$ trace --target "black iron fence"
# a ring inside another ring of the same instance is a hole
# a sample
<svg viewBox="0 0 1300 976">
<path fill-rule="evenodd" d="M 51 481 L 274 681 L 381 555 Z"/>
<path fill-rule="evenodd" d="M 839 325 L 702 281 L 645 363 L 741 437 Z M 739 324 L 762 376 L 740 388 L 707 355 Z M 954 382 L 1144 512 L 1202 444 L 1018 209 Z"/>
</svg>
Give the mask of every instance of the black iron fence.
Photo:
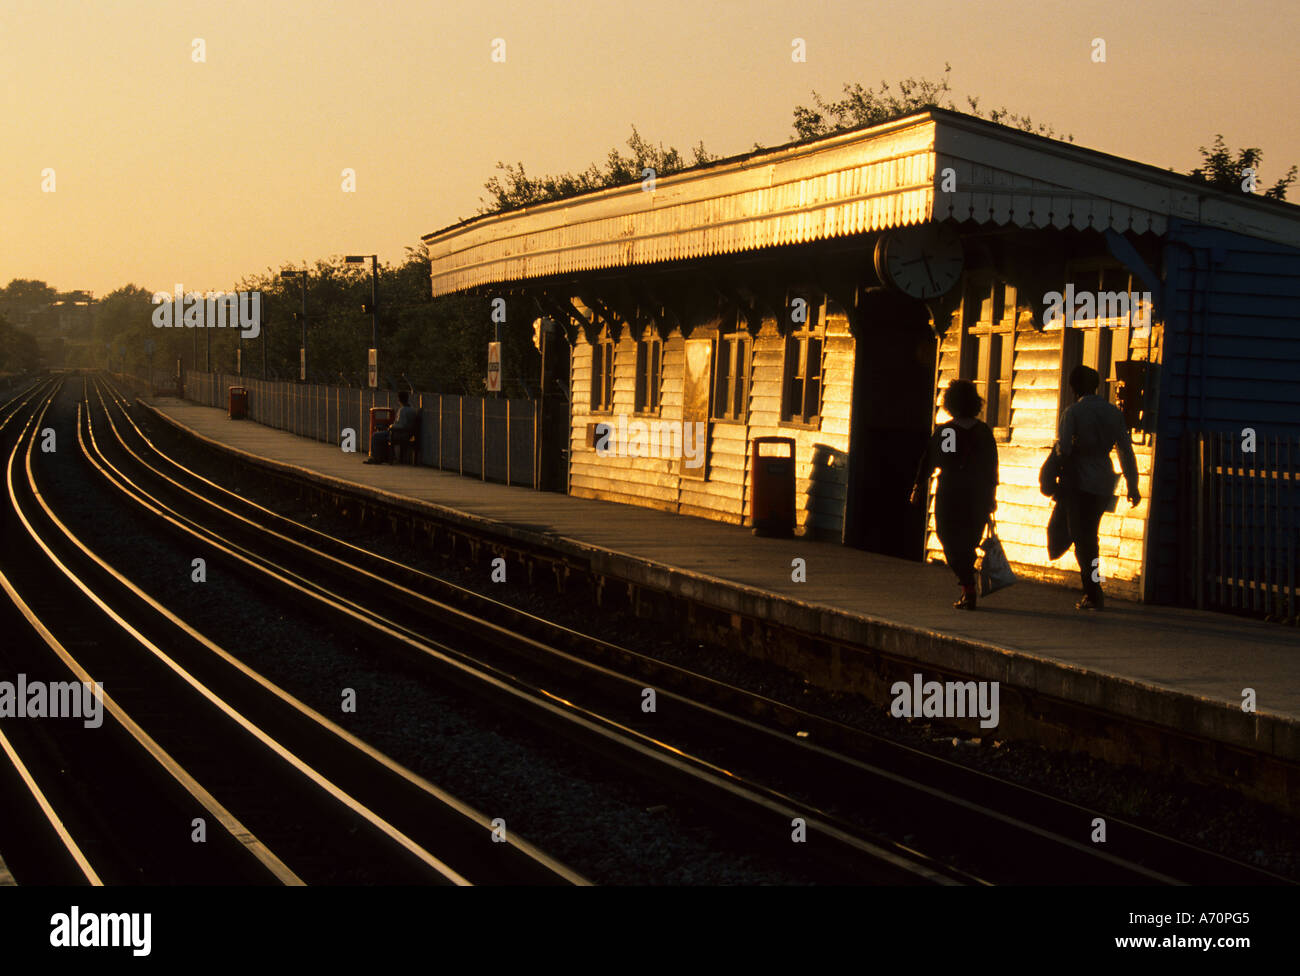
<svg viewBox="0 0 1300 976">
<path fill-rule="evenodd" d="M 411 393 L 410 404 L 421 411 L 419 461 L 423 465 L 511 485 L 537 487 L 540 410 L 539 400 Z M 343 444 L 349 430 L 357 453 L 370 451 L 370 411 L 372 407 L 399 408 L 397 394 L 386 391 L 325 386 L 283 381 L 249 379 L 229 374 L 188 371 L 184 374 L 183 397 L 208 406 L 228 408 L 230 387 L 247 389 L 249 420 L 332 444 Z M 559 450 L 561 446 L 550 439 L 547 450 Z"/>
<path fill-rule="evenodd" d="M 1212 609 L 1246 611 L 1296 621 L 1298 606 L 1297 554 L 1300 548 L 1300 441 L 1291 438 L 1257 436 L 1250 432 L 1199 432 L 1186 435 L 1183 442 L 1184 489 L 1183 506 L 1184 568 L 1184 602 Z"/>
</svg>

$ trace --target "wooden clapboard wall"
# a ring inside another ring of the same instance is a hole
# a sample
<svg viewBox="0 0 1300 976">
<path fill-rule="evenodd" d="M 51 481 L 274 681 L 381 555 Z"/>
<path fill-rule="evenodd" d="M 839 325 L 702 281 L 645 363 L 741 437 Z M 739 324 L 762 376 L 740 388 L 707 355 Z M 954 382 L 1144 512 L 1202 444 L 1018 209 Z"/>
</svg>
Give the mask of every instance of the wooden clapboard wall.
<svg viewBox="0 0 1300 976">
<path fill-rule="evenodd" d="M 593 446 L 588 446 L 588 425 L 600 422 L 618 423 L 620 415 L 650 424 L 657 420 L 678 422 L 682 419 L 683 339 L 676 332 L 663 342 L 662 361 L 663 379 L 659 412 L 652 414 L 635 413 L 636 365 L 636 342 L 625 328 L 615 348 L 612 412 L 591 412 L 592 347 L 581 334 L 570 359 L 573 398 L 569 476 L 569 493 L 579 497 L 597 498 L 671 511 L 678 510 L 679 480 L 676 459 L 665 457 L 629 457 L 612 454 L 600 457 Z"/>
<path fill-rule="evenodd" d="M 824 305 L 823 385 L 820 423 L 814 428 L 782 424 L 781 415 L 786 340 L 777 332 L 775 322 L 765 321 L 756 342 L 751 386 L 748 440 L 765 436 L 792 437 L 796 442 L 796 522 L 799 533 L 838 541 L 842 535 L 847 482 L 847 459 L 855 348 L 846 315 L 830 301 Z M 748 514 L 748 495 L 744 500 Z"/>
<path fill-rule="evenodd" d="M 674 460 L 599 456 L 588 443 L 588 424 L 617 420 L 621 413 L 633 418 L 636 348 L 626 329 L 616 349 L 613 413 L 591 413 L 592 347 L 580 331 L 570 361 L 573 397 L 569 486 L 571 495 L 650 507 L 737 524 L 750 524 L 750 445 L 756 436 L 791 436 L 796 442 L 796 531 L 837 540 L 841 537 L 846 489 L 849 416 L 852 393 L 854 345 L 845 313 L 827 301 L 821 308 L 825 326 L 821 420 L 817 428 L 792 426 L 781 422 L 786 343 L 772 318 L 765 318 L 752 344 L 747 418 L 742 422 L 710 420 L 708 434 L 707 479 L 681 478 Z M 685 365 L 683 336 L 675 330 L 665 343 L 661 420 L 681 421 Z M 691 339 L 718 338 L 717 322 L 692 330 Z"/>
<path fill-rule="evenodd" d="M 1009 287 L 1006 312 L 1016 320 L 1011 391 L 1010 440 L 998 443 L 999 471 L 997 533 L 1011 562 L 1022 576 L 1060 582 L 1077 580 L 1077 567 L 1072 550 L 1056 561 L 1047 558 L 1046 528 L 1054 502 L 1039 492 L 1038 471 L 1056 437 L 1060 413 L 1073 399 L 1066 381 L 1069 371 L 1081 358 L 1114 381 L 1114 362 L 1127 358 L 1159 360 L 1162 329 L 1157 323 L 1144 333 L 1106 320 L 1070 339 L 1060 326 L 1037 330 L 1027 309 L 1017 306 Z M 1132 439 L 1143 500 L 1135 509 L 1127 504 L 1122 476 L 1116 491 L 1122 496 L 1115 513 L 1103 515 L 1099 535 L 1102 570 L 1108 590 L 1119 596 L 1140 599 L 1144 556 L 1143 549 L 1154 447 L 1151 437 L 1134 434 Z M 935 394 L 935 425 L 951 419 L 942 408 L 942 395 L 950 381 L 960 376 L 962 333 L 973 325 L 979 313 L 963 301 L 941 343 Z M 1108 328 L 1112 337 L 1111 353 L 1106 363 L 1090 361 L 1088 332 L 1095 334 L 1098 328 Z M 943 553 L 936 534 L 932 481 L 926 548 L 926 560 L 943 562 Z M 1112 454 L 1112 463 L 1118 471 L 1118 457 Z"/>
</svg>

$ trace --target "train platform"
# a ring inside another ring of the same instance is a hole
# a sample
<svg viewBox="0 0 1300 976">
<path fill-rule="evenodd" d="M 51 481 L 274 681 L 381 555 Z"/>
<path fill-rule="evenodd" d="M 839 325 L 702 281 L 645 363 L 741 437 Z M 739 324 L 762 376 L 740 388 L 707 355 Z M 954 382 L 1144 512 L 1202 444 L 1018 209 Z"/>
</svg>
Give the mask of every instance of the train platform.
<svg viewBox="0 0 1300 976">
<path fill-rule="evenodd" d="M 956 588 L 946 567 L 886 557 L 826 542 L 755 538 L 747 528 L 624 505 L 489 483 L 425 467 L 367 466 L 359 454 L 248 421 L 230 421 L 224 411 L 160 396 L 142 401 L 177 426 L 230 451 L 377 499 L 416 502 L 443 519 L 581 557 L 607 577 L 652 587 L 727 611 L 776 622 L 802 634 L 864 646 L 927 668 L 983 679 L 1068 702 L 1096 716 L 1104 733 L 1107 721 L 1163 729 L 1290 765 L 1300 760 L 1300 636 L 1294 627 L 1215 613 L 1110 600 L 1102 613 L 1075 611 L 1076 592 L 1057 585 L 1023 581 L 982 601 L 976 614 L 953 610 Z M 805 560 L 806 582 L 792 579 L 793 560 Z M 1242 711 L 1247 688 L 1253 690 L 1256 711 Z"/>
</svg>

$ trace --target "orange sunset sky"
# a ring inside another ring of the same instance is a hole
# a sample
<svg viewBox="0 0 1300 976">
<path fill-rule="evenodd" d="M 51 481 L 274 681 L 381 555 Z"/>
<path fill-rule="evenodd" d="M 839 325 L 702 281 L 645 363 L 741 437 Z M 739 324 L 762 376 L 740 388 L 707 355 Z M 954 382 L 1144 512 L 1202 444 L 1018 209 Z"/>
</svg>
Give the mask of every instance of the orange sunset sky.
<svg viewBox="0 0 1300 976">
<path fill-rule="evenodd" d="M 701 140 L 713 154 L 728 155 L 792 140 L 792 109 L 818 93 L 835 97 L 844 83 L 940 76 L 947 61 L 958 109 L 967 94 L 1051 124 L 1081 145 L 1184 172 L 1201 162 L 1197 149 L 1222 131 L 1230 147 L 1262 147 L 1261 183 L 1269 185 L 1300 159 L 1295 72 L 1300 5 L 1293 2 L 1206 3 L 1199 0 L 1046 3 L 952 0 L 900 3 L 774 2 L 658 2 L 650 4 L 499 2 L 70 2 L 0 0 L 0 71 L 5 135 L 0 163 L 0 285 L 17 276 L 102 294 L 130 281 L 151 290 L 231 288 L 243 274 L 339 254 L 376 252 L 393 263 L 424 234 L 476 213 L 497 161 L 523 162 L 531 175 L 584 168 L 627 140 L 633 123 L 645 138 L 684 150 Z M 341 192 L 343 169 L 356 170 L 356 193 Z M 791 61 L 793 38 L 806 41 L 807 62 Z M 1106 63 L 1090 59 L 1096 37 L 1106 40 Z M 490 60 L 495 38 L 505 40 L 505 63 Z M 41 192 L 44 170 L 55 170 L 55 192 Z M 206 62 L 193 61 L 194 39 L 203 39 Z"/>
</svg>

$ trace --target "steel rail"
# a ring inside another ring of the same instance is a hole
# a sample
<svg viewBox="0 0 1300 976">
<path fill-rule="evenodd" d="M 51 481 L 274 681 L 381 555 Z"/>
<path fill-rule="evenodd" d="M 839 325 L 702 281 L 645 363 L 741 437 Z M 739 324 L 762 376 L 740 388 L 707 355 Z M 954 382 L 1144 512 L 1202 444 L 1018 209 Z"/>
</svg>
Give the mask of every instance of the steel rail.
<svg viewBox="0 0 1300 976">
<path fill-rule="evenodd" d="M 922 853 L 890 841 L 892 847 L 861 838 L 826 812 L 748 779 L 494 667 L 475 660 L 449 646 L 392 623 L 362 605 L 255 552 L 224 539 L 147 492 L 106 457 L 89 426 L 89 437 L 107 480 L 135 502 L 178 529 L 307 598 L 319 602 L 362 626 L 395 640 L 422 655 L 427 660 L 449 669 L 485 694 L 504 694 L 547 724 L 557 721 L 643 763 L 647 760 L 661 768 L 735 802 L 791 820 L 801 817 L 810 833 L 830 839 L 848 851 L 929 884 L 981 883 L 977 878 L 942 867 Z M 110 427 L 117 433 L 113 418 L 106 413 Z"/>
<path fill-rule="evenodd" d="M 111 607 L 80 578 L 52 549 L 31 523 L 17 501 L 13 479 L 13 466 L 17 451 L 16 447 L 7 466 L 8 487 L 20 518 L 29 534 L 58 570 L 72 582 L 83 595 L 118 627 L 255 740 L 336 801 L 404 848 L 445 880 L 457 885 L 466 885 L 470 882 L 317 771 L 260 728 L 178 664 L 157 645 Z M 131 733 L 233 836 L 283 884 L 297 885 L 304 882 L 204 789 L 106 694 L 105 705 Z M 26 464 L 28 487 L 50 521 L 85 553 L 89 552 L 55 514 L 39 490 L 31 464 L 32 452 L 35 442 L 33 438 L 27 443 Z M 90 677 L 70 656 L 67 662 L 86 681 Z M 48 400 L 37 416 L 42 418 L 49 405 Z"/>
<path fill-rule="evenodd" d="M 102 886 L 103 882 L 77 843 L 32 773 L 8 737 L 0 729 L 0 746 L 19 776 L 62 845 L 88 882 L 94 886 Z M 66 653 L 48 630 L 39 620 L 14 588 L 7 575 L 0 569 L 0 587 L 48 645 L 58 653 Z M 37 395 L 38 383 L 17 394 L 1 406 L 0 410 L 6 410 L 17 403 L 17 405 L 0 419 L 0 433 L 4 430 L 18 411 Z M 13 884 L 13 877 L 0 860 L 0 870 Z M 24 392 L 30 394 L 23 399 Z"/>
<path fill-rule="evenodd" d="M 550 622 L 323 533 L 236 494 L 167 456 L 141 429 L 109 387 L 109 396 L 142 441 L 158 456 L 194 479 L 292 529 L 402 573 L 406 577 L 447 589 L 510 622 L 516 630 L 487 619 L 484 610 L 471 614 L 349 563 L 249 519 L 188 488 L 145 460 L 126 441 L 105 405 L 106 417 L 120 444 L 142 467 L 202 504 L 305 553 L 401 594 L 406 600 L 423 604 L 428 612 L 470 621 L 477 627 L 571 666 L 577 664 L 602 677 L 637 684 L 636 680 L 522 635 L 520 624 L 541 625 L 568 642 L 579 641 L 603 655 L 637 663 L 643 674 L 653 671 L 710 691 L 714 697 L 745 701 L 751 712 L 780 716 L 787 726 L 865 739 L 932 765 L 960 771 L 966 778 L 1018 792 L 1025 801 L 1052 805 L 1090 819 L 1097 812 L 959 766 L 949 761 L 854 730 L 787 705 L 644 656 Z M 849 766 L 866 775 L 930 795 L 937 800 L 1096 861 L 1156 883 L 1178 883 L 1173 876 L 986 805 L 805 740 L 795 740 L 748 719 L 678 695 L 679 702 L 745 726 L 748 731 L 765 733 Z M 1263 880 L 1286 883 L 1287 879 L 1107 816 L 1108 825 L 1129 830 L 1133 835 L 1221 863 L 1225 869 L 1248 872 Z"/>
<path fill-rule="evenodd" d="M 285 527 L 400 574 L 449 592 L 484 609 L 472 614 L 387 579 L 245 517 L 188 488 L 141 457 L 127 443 L 110 415 L 109 423 L 123 448 L 141 465 L 186 494 L 265 535 L 302 550 L 425 605 L 428 611 L 474 622 L 476 626 L 570 664 L 576 662 L 608 676 L 634 680 L 526 636 L 528 628 L 553 634 L 560 642 L 579 643 L 590 652 L 632 664 L 643 674 L 668 675 L 675 682 L 706 689 L 717 698 L 743 702 L 751 713 L 774 716 L 788 727 L 800 729 L 830 741 L 857 740 L 896 754 L 908 754 L 918 762 L 977 783 L 1020 796 L 1026 803 L 1054 806 L 1064 816 L 1072 812 L 1086 818 L 1104 814 L 1109 828 L 1127 831 L 1135 848 L 1147 843 L 1162 845 L 1173 855 L 1179 852 L 1262 882 L 1292 884 L 1289 879 L 1098 811 L 964 767 L 957 763 L 812 714 L 792 706 L 640 654 L 523 611 L 308 526 L 235 493 L 176 461 L 152 441 L 126 409 L 128 401 L 116 395 L 109 385 L 109 395 L 138 436 L 154 454 L 188 476 Z M 829 749 L 814 742 L 799 740 L 801 746 L 847 763 L 863 773 L 915 789 L 1115 867 L 1138 874 L 1155 883 L 1179 883 L 1174 876 L 1028 822 L 1016 816 Z M 681 696 L 680 702 L 716 712 L 752 728 L 778 734 L 743 717 Z M 486 618 L 486 612 L 511 623 L 506 627 Z"/>
<path fill-rule="evenodd" d="M 239 843 L 279 881 L 286 885 L 301 885 L 301 880 L 291 870 L 224 807 L 126 712 L 111 695 L 105 692 L 102 697 L 105 709 L 143 749 Z M 52 400 L 52 395 L 28 420 L 6 462 L 6 483 L 14 511 L 32 539 L 55 565 L 96 605 L 117 622 L 124 623 L 93 594 L 52 551 L 30 522 L 15 491 L 14 464 L 29 429 L 38 424 Z M 83 683 L 94 683 L 91 675 L 55 637 L 5 578 L 3 587 L 35 630 L 69 670 Z M 28 441 L 26 456 L 26 471 L 35 491 L 31 468 L 31 450 L 35 440 Z"/>
<path fill-rule="evenodd" d="M 433 800 L 491 834 L 494 828 L 489 817 L 327 718 L 251 667 L 154 598 L 95 552 L 58 519 L 42 499 L 47 515 L 67 538 L 85 556 L 168 623 L 182 632 L 240 675 L 252 682 L 303 717 L 340 740 L 349 747 L 426 794 Z M 523 856 L 567 883 L 578 885 L 590 885 L 587 879 L 512 831 L 507 834 L 506 842 Z M 98 452 L 91 435 L 90 444 L 85 441 L 79 412 L 78 435 L 79 443 L 91 464 L 102 474 L 106 474 L 96 459 Z"/>
<path fill-rule="evenodd" d="M 423 792 L 432 799 L 490 834 L 495 829 L 487 816 L 334 723 L 247 665 L 159 602 L 93 551 L 58 520 L 54 519 L 66 536 L 86 556 L 170 624 L 180 630 L 242 676 L 252 681 L 298 713 L 364 756 Z M 590 881 L 512 831 L 507 834 L 506 843 L 531 862 L 569 884 L 589 885 Z M 98 450 L 88 412 L 83 427 L 79 414 L 78 433 L 79 443 L 93 467 L 120 490 L 126 490 L 99 462 L 108 463 Z"/>
</svg>

